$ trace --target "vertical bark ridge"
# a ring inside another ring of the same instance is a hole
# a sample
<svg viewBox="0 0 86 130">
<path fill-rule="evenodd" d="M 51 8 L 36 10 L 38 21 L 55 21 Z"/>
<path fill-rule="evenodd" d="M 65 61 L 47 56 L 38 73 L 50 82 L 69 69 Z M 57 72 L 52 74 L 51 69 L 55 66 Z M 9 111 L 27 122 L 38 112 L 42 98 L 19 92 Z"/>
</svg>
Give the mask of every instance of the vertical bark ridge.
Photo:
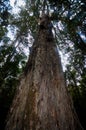
<svg viewBox="0 0 86 130">
<path fill-rule="evenodd" d="M 48 21 L 45 28 L 45 26 L 39 29 L 37 42 L 34 43 L 32 48 L 32 52 L 28 61 L 26 69 L 22 79 L 21 80 L 18 91 L 14 99 L 12 107 L 11 107 L 6 127 L 6 130 L 82 130 L 82 129 L 74 111 L 73 105 L 69 95 L 67 91 L 63 74 L 60 58 L 53 37 L 52 32 L 53 31 L 49 30 L 48 24 L 50 24 Z"/>
</svg>

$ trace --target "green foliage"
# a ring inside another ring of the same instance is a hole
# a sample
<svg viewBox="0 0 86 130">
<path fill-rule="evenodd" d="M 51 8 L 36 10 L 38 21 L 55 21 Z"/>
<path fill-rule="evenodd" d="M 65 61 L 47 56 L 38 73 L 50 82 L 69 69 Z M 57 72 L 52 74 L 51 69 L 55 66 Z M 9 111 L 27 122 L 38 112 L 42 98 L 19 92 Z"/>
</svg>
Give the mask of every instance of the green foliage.
<svg viewBox="0 0 86 130">
<path fill-rule="evenodd" d="M 71 58 L 69 60 L 69 64 L 67 65 L 67 69 L 65 75 L 66 73 L 66 78 L 69 91 L 71 94 L 73 99 L 74 105 L 76 109 L 76 111 L 83 126 L 85 129 L 86 125 L 85 127 L 86 121 L 85 119 L 86 115 L 86 102 L 85 104 L 86 96 L 86 64 L 85 66 L 86 62 L 86 60 L 85 62 L 86 58 L 82 51 L 76 49 L 75 51 L 74 49 L 74 52 L 73 57 L 71 54 Z"/>
<path fill-rule="evenodd" d="M 1 41 L 3 36 L 6 34 L 7 30 L 7 29 L 6 26 L 7 28 L 9 21 L 8 23 L 8 19 L 10 15 L 10 13 L 9 12 L 11 8 L 9 2 L 9 0 L 1 0 L 0 3 L 0 41 Z"/>
<path fill-rule="evenodd" d="M 49 13 L 54 27 L 55 39 L 59 49 L 65 54 L 68 54 L 68 63 L 66 67 L 66 78 L 68 86 L 68 88 L 73 98 L 74 104 L 79 117 L 85 129 L 85 119 L 82 117 L 86 116 L 86 110 L 85 112 L 86 106 L 85 102 L 86 98 L 86 10 L 85 12 L 86 6 L 86 2 L 83 0 L 51 0 L 47 0 L 44 5 L 42 0 L 35 0 L 37 1 L 30 0 L 26 0 L 25 2 L 25 6 L 23 6 L 19 7 L 20 11 L 16 14 L 12 14 L 11 11 L 11 7 L 9 1 L 10 0 L 6 0 L 2 1 L 2 0 L 0 2 L 0 54 L 0 107 L 0 111 L 1 115 L 0 120 L 4 120 L 1 122 L 4 122 L 6 115 L 11 103 L 16 89 L 16 85 L 18 81 L 18 77 L 25 65 L 26 61 L 26 53 L 23 49 L 29 48 L 29 44 L 31 46 L 33 39 L 35 39 L 36 33 L 38 29 L 38 20 L 41 15 L 43 8 L 46 13 Z M 8 36 L 8 32 L 11 31 L 10 39 Z M 0 129 L 5 129 L 3 128 L 3 124 L 4 123 L 0 124 L 1 128 Z M 85 36 L 84 40 L 81 36 L 81 34 Z M 17 6 L 17 1 L 15 1 L 15 6 Z M 11 37 L 12 37 L 13 35 L 13 41 Z M 2 104 L 3 101 L 3 105 L 1 105 Z M 27 36 L 32 36 L 30 37 Z"/>
<path fill-rule="evenodd" d="M 0 124 L 1 122 L 0 126 L 1 130 L 2 128 L 3 130 L 5 125 L 2 123 L 5 123 L 5 119 L 10 106 L 16 90 L 16 86 L 18 82 L 18 76 L 21 72 L 22 71 L 20 67 L 19 66 L 21 60 L 22 60 L 21 67 L 23 63 L 23 67 L 24 65 L 25 67 L 24 62 L 25 64 L 24 60 L 25 56 L 21 54 L 20 54 L 17 52 L 15 47 L 10 45 L 9 46 L 7 45 L 2 45 L 0 48 L 0 116 L 1 114 L 0 119 Z"/>
</svg>

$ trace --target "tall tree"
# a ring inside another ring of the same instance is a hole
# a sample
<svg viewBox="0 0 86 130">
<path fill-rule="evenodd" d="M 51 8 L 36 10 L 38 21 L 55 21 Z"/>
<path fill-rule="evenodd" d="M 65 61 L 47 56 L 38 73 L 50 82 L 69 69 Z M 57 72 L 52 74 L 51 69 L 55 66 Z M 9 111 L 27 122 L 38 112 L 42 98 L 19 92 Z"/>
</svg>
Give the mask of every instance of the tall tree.
<svg viewBox="0 0 86 130">
<path fill-rule="evenodd" d="M 31 50 L 30 56 L 25 69 L 24 73 L 21 78 L 19 86 L 9 113 L 8 119 L 6 127 L 6 130 L 58 130 L 81 130 L 83 129 L 80 124 L 75 112 L 71 99 L 67 91 L 65 82 L 61 65 L 60 59 L 56 45 L 53 37 L 52 30 L 52 24 L 50 19 L 48 15 L 44 15 L 40 20 L 39 30 L 36 38 Z"/>
<path fill-rule="evenodd" d="M 67 73 L 66 75 L 69 89 L 73 97 L 74 103 L 75 106 L 78 114 L 81 120 L 81 122 L 85 129 L 86 129 L 86 102 L 85 104 L 86 96 L 86 55 L 85 57 L 86 51 L 86 34 L 85 36 L 86 30 L 85 31 L 86 21 L 86 2 L 83 0 L 77 0 L 79 1 L 73 0 L 57 0 L 59 1 L 53 0 L 35 0 L 37 1 L 29 0 L 25 0 L 26 4 L 24 8 L 22 5 L 19 9 L 19 14 L 17 11 L 17 14 L 12 14 L 10 10 L 9 0 L 1 0 L 0 3 L 0 56 L 0 129 L 4 129 L 4 122 L 6 115 L 8 109 L 11 103 L 16 87 L 15 87 L 18 76 L 20 72 L 20 65 L 26 52 L 26 50 L 25 49 L 24 54 L 22 50 L 27 47 L 27 45 L 31 44 L 33 40 L 33 39 L 32 39 L 28 41 L 28 34 L 33 36 L 34 39 L 37 30 L 37 19 L 41 12 L 48 12 L 48 14 L 50 14 L 52 18 L 52 22 L 54 26 L 54 32 L 56 43 L 57 43 L 60 50 L 68 55 L 69 59 L 68 60 L 69 64 L 67 66 Z M 13 40 L 7 36 L 8 30 L 12 31 L 14 38 Z M 17 4 L 18 0 L 15 0 L 15 4 Z"/>
</svg>

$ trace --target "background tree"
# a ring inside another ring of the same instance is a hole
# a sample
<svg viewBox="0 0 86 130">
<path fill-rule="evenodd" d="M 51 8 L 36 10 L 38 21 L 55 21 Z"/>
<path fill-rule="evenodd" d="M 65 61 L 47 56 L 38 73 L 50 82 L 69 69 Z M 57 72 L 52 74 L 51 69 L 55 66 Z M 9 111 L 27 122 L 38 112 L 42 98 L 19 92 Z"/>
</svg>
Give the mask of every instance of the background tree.
<svg viewBox="0 0 86 130">
<path fill-rule="evenodd" d="M 9 27 L 10 25 L 12 29 L 12 27 L 9 22 L 9 19 L 13 17 L 10 11 L 11 11 L 11 8 L 9 0 L 3 0 L 5 1 L 0 1 L 0 129 L 4 129 L 5 125 L 5 122 L 8 111 L 14 96 L 16 88 L 16 85 L 18 81 L 18 76 L 20 73 L 25 63 L 25 61 L 26 57 L 22 51 L 18 52 L 19 43 L 17 44 L 14 42 L 17 40 L 12 41 L 11 37 L 8 37 Z M 20 66 L 21 64 L 21 68 Z"/>
</svg>

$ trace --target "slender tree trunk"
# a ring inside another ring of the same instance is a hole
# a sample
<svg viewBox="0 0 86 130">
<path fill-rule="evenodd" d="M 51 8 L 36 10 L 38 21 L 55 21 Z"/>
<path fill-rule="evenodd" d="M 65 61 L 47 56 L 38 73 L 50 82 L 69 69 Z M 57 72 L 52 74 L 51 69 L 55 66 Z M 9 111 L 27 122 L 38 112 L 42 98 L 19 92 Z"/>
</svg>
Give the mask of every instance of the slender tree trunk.
<svg viewBox="0 0 86 130">
<path fill-rule="evenodd" d="M 32 49 L 26 68 L 24 75 L 22 76 L 20 84 L 16 95 L 14 99 L 13 104 L 10 110 L 6 127 L 6 130 L 82 130 L 81 126 L 75 113 L 74 110 L 70 97 L 68 94 L 66 87 L 62 69 L 59 55 L 53 37 L 51 29 L 51 25 L 50 21 L 48 17 L 45 17 L 41 23 L 40 21 L 40 26 L 37 39 L 36 40 L 33 45 Z"/>
</svg>

